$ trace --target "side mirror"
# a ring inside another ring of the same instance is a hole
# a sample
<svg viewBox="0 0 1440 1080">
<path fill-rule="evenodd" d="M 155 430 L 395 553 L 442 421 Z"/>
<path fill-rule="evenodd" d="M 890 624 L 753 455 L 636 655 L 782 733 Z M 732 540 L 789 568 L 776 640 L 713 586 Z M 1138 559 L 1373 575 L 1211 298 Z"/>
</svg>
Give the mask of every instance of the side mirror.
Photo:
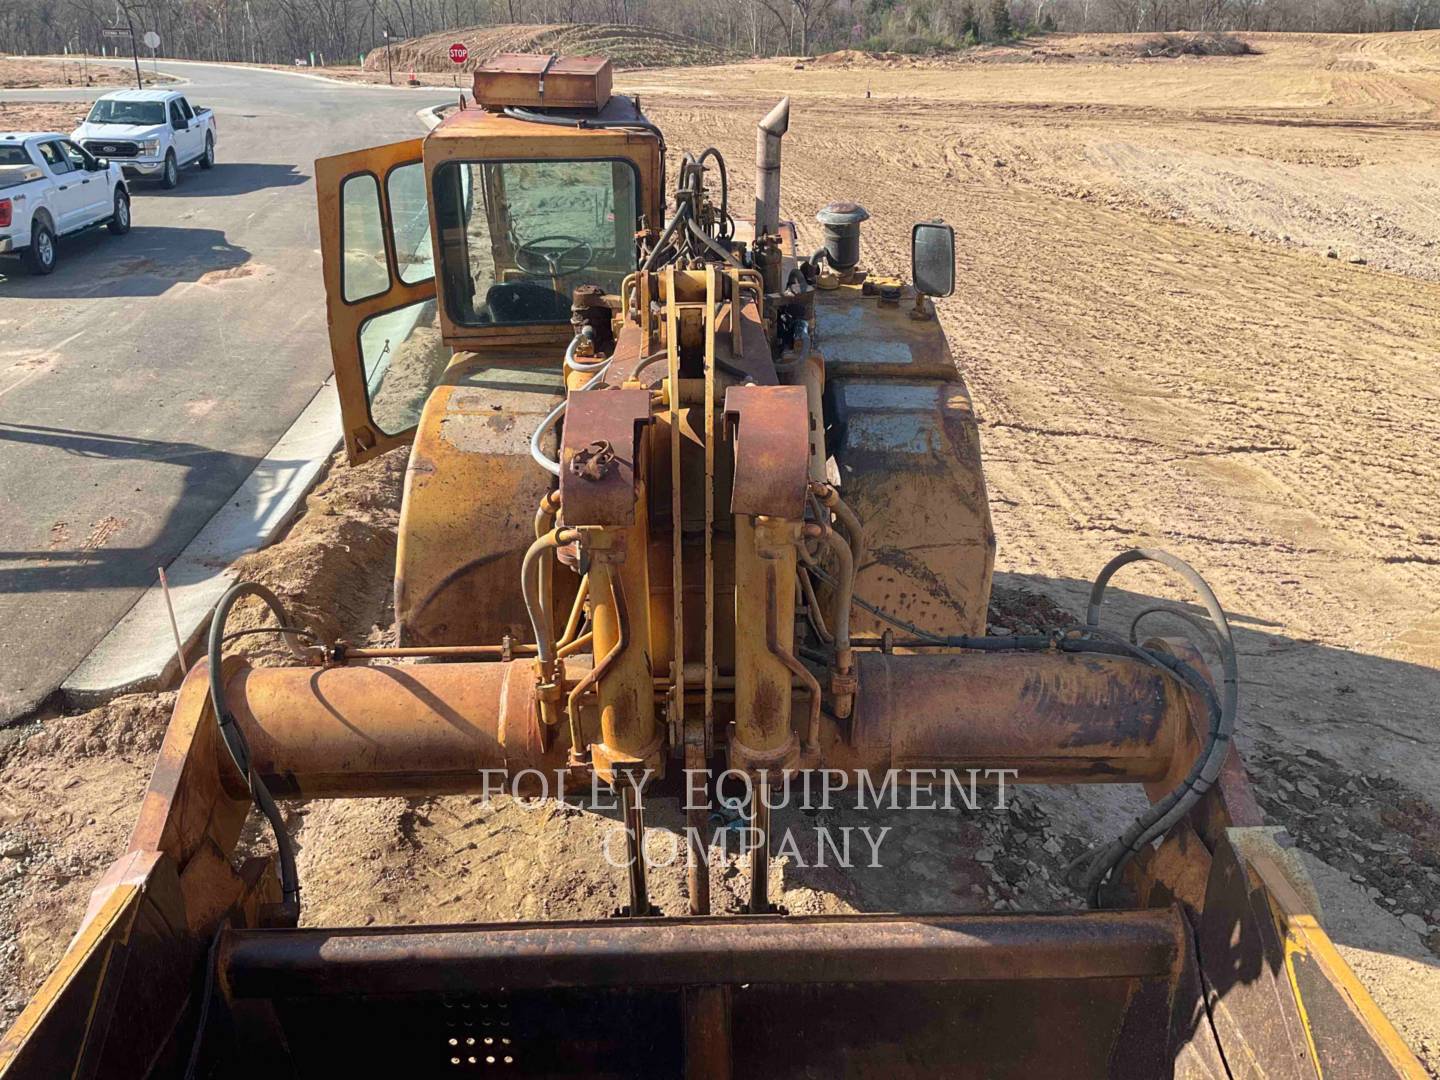
<svg viewBox="0 0 1440 1080">
<path fill-rule="evenodd" d="M 183 120 L 172 120 L 171 125 L 173 129 L 178 131 L 182 130 L 186 130 L 187 126 L 186 122 Z"/>
<path fill-rule="evenodd" d="M 954 231 L 952 227 L 939 221 L 914 224 L 912 231 L 912 278 L 917 295 L 945 297 L 953 294 L 955 283 Z"/>
<path fill-rule="evenodd" d="M 110 163 L 109 158 L 98 157 L 93 160 L 93 164 L 90 167 L 90 171 L 94 171 L 103 172 L 108 170 Z"/>
</svg>

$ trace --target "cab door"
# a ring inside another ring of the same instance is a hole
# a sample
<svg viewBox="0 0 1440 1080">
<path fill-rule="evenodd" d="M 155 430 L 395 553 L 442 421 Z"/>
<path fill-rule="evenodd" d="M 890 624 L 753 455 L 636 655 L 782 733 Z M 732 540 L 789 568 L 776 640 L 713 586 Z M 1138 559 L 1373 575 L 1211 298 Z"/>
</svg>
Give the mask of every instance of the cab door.
<svg viewBox="0 0 1440 1080">
<path fill-rule="evenodd" d="M 316 185 L 329 332 L 347 456 L 352 464 L 363 462 L 411 439 L 425 401 L 452 354 L 441 342 L 436 311 L 433 250 L 420 140 L 416 139 L 316 160 Z"/>
</svg>

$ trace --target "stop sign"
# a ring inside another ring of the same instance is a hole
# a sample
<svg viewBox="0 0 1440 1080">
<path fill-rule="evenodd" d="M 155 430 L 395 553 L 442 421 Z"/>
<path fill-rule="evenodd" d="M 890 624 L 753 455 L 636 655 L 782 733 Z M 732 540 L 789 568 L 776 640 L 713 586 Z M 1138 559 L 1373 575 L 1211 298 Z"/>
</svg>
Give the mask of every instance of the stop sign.
<svg viewBox="0 0 1440 1080">
<path fill-rule="evenodd" d="M 468 58 L 468 47 L 463 43 L 457 42 L 450 45 L 448 52 L 449 57 L 452 62 L 456 64 L 463 64 Z"/>
</svg>

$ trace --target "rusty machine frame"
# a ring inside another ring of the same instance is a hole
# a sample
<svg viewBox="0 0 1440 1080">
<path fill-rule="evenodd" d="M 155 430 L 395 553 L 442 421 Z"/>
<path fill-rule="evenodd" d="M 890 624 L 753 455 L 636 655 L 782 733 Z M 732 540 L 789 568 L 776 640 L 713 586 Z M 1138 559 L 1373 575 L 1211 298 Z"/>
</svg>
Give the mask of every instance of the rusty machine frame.
<svg viewBox="0 0 1440 1080">
<path fill-rule="evenodd" d="M 1034 635 L 985 636 L 994 545 L 971 404 L 933 311 L 947 268 L 915 266 L 916 287 L 859 269 L 860 207 L 841 203 L 821 211 L 825 247 L 806 257 L 779 212 L 780 151 L 790 112 L 784 101 L 759 123 L 754 225 L 734 219 L 721 155 L 683 156 L 667 221 L 664 141 L 633 99 L 611 95 L 606 61 L 530 57 L 493 60 L 477 74 L 476 97 L 426 138 L 317 162 L 328 310 L 351 461 L 411 442 L 395 582 L 400 645 L 375 649 L 313 639 L 258 585 L 232 589 L 217 613 L 208 656 L 186 678 L 127 852 L 105 875 L 62 962 L 0 1045 L 0 1076 L 42 1076 L 447 1074 L 488 1066 L 548 1076 L 1420 1076 L 1418 1065 L 1328 941 L 1284 835 L 1264 825 L 1233 744 L 1238 675 L 1225 614 L 1194 570 L 1162 552 L 1128 551 L 1100 573 L 1085 624 Z M 959 769 L 1034 784 L 1142 784 L 1152 810 L 1074 869 L 1093 911 L 970 915 L 787 916 L 770 901 L 768 789 L 822 768 L 830 783 L 882 785 Z M 480 792 L 499 769 L 522 791 L 540 774 L 619 790 L 629 848 L 628 904 L 613 921 L 362 928 L 301 927 L 301 883 L 276 800 Z M 568 321 L 475 324 L 458 318 L 447 283 L 406 275 L 389 180 L 397 168 L 423 168 L 438 268 L 443 245 L 482 242 L 445 215 L 434 177 L 447 161 L 623 161 L 637 177 L 634 268 L 612 292 L 553 265 L 551 286 L 571 288 Z M 704 807 L 691 810 L 687 911 L 656 912 L 646 882 L 644 801 L 725 769 L 750 780 L 751 889 L 746 913 L 711 912 Z M 453 357 L 412 428 L 389 432 L 375 419 L 361 341 L 367 319 L 415 303 L 431 303 Z M 1099 619 L 1110 575 L 1133 560 L 1158 560 L 1195 588 L 1209 612 L 1195 639 L 1221 658 L 1218 681 L 1192 642 L 1111 634 Z M 344 184 L 373 178 L 389 289 L 355 301 L 345 298 Z M 265 668 L 223 654 L 229 608 L 249 594 L 272 606 L 296 662 Z M 277 857 L 233 858 L 252 806 L 275 825 Z"/>
</svg>

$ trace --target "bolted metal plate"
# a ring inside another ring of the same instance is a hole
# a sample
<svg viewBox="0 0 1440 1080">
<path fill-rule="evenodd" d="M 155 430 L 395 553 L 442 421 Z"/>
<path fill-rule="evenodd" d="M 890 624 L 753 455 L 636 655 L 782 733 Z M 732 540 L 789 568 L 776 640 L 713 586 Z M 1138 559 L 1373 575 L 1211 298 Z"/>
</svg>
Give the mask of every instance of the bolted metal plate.
<svg viewBox="0 0 1440 1080">
<path fill-rule="evenodd" d="M 642 388 L 615 388 L 570 393 L 566 410 L 560 452 L 560 491 L 566 526 L 618 526 L 634 524 L 638 428 L 650 422 L 650 393 Z"/>
</svg>

